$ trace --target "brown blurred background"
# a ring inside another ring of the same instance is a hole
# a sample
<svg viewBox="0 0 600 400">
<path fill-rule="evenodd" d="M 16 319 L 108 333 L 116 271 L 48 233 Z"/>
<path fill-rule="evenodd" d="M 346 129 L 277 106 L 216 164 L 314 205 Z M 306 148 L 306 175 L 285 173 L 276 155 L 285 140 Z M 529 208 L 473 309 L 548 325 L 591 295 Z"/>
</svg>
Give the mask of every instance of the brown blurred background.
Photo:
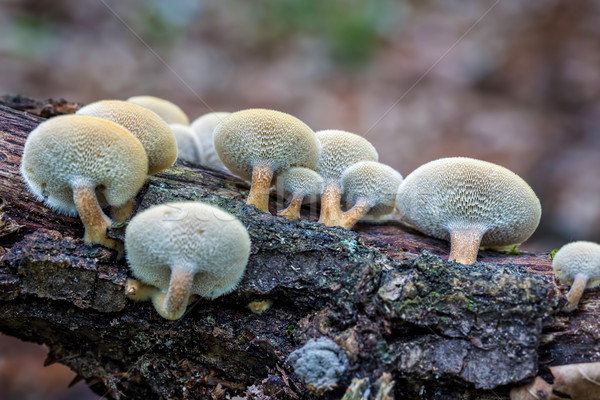
<svg viewBox="0 0 600 400">
<path fill-rule="evenodd" d="M 211 111 L 231 111 L 252 107 L 272 108 L 296 115 L 314 129 L 340 128 L 366 136 L 378 148 L 381 160 L 406 175 L 421 164 L 439 157 L 470 156 L 501 164 L 519 174 L 533 187 L 542 202 L 543 214 L 539 229 L 522 248 L 547 251 L 573 240 L 600 240 L 600 1 L 516 0 L 264 0 L 258 1 L 128 0 L 0 0 L 0 93 L 17 93 L 38 98 L 61 98 L 84 103 L 106 98 L 122 98 L 149 93 L 178 103 L 192 119 Z M 0 374 L 0 398 L 10 398 L 11 385 Z"/>
</svg>

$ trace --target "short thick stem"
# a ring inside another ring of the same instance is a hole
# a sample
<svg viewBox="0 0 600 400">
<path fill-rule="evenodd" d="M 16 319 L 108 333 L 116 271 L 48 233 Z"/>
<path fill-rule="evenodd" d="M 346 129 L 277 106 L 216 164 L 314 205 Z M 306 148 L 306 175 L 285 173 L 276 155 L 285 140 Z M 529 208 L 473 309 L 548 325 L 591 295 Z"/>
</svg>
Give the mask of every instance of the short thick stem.
<svg viewBox="0 0 600 400">
<path fill-rule="evenodd" d="M 287 218 L 291 220 L 300 220 L 300 210 L 302 203 L 303 199 L 303 195 L 299 194 L 294 194 L 287 208 L 279 212 L 278 215 Z"/>
<path fill-rule="evenodd" d="M 327 181 L 324 185 L 321 197 L 321 208 L 320 217 L 318 222 L 325 224 L 327 226 L 339 226 L 341 223 L 341 217 L 342 213 L 340 204 L 342 191 L 341 186 L 337 181 Z"/>
<path fill-rule="evenodd" d="M 121 258 L 123 254 L 123 244 L 116 240 L 107 238 L 106 235 L 107 229 L 111 226 L 112 222 L 104 213 L 101 208 L 97 199 L 94 186 L 85 180 L 81 179 L 74 182 L 72 186 L 74 202 L 85 229 L 84 240 L 89 243 L 97 243 L 110 248 L 117 250 L 119 254 L 118 257 Z"/>
<path fill-rule="evenodd" d="M 181 318 L 185 311 L 190 297 L 194 276 L 188 265 L 175 265 L 172 269 L 169 286 L 167 293 L 158 295 L 153 299 L 154 305 L 160 315 L 167 319 L 174 320 Z"/>
<path fill-rule="evenodd" d="M 358 199 L 355 204 L 351 209 L 344 213 L 342 213 L 341 220 L 341 226 L 347 229 L 349 229 L 367 214 L 371 208 L 370 204 L 367 200 L 363 199 Z"/>
<path fill-rule="evenodd" d="M 449 258 L 449 262 L 453 260 L 461 264 L 470 265 L 476 262 L 476 260 L 483 234 L 482 230 L 476 227 L 474 228 L 459 228 L 450 230 L 451 242 L 451 250 Z"/>
<path fill-rule="evenodd" d="M 571 311 L 575 310 L 578 306 L 581 297 L 587 285 L 588 280 L 588 276 L 580 273 L 575 276 L 573 283 L 569 291 L 566 296 L 568 301 L 564 308 L 565 311 Z"/>
<path fill-rule="evenodd" d="M 273 176 L 273 171 L 272 167 L 266 164 L 260 164 L 260 163 L 253 166 L 251 187 L 249 195 L 247 200 L 247 204 L 255 205 L 257 208 L 265 212 L 268 212 L 269 194 L 269 189 Z"/>
</svg>

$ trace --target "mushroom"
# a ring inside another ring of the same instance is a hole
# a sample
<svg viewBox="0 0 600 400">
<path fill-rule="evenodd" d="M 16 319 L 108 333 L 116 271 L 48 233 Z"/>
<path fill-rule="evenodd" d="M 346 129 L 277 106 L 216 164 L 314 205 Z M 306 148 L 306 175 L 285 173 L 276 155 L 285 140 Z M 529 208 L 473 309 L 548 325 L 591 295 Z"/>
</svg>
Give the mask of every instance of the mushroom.
<svg viewBox="0 0 600 400">
<path fill-rule="evenodd" d="M 244 179 L 251 180 L 251 188 L 246 204 L 252 204 L 262 211 L 268 212 L 269 188 L 274 176 L 282 173 L 292 167 L 314 168 L 318 160 L 319 154 L 319 143 L 314 133 L 308 126 L 298 119 L 288 114 L 276 111 L 263 109 L 249 109 L 233 113 L 227 117 L 214 129 L 214 145 L 220 159 L 229 170 Z"/>
<path fill-rule="evenodd" d="M 250 239 L 246 229 L 237 218 L 217 207 L 198 202 L 173 202 L 149 208 L 138 214 L 130 221 L 125 233 L 125 245 L 128 262 L 134 276 L 144 284 L 154 286 L 160 290 L 151 294 L 154 306 L 161 316 L 168 319 L 179 319 L 183 314 L 193 293 L 205 298 L 212 299 L 233 291 L 241 279 L 249 258 L 250 248 Z"/>
<path fill-rule="evenodd" d="M 571 284 L 571 288 L 567 294 L 567 304 L 564 309 L 567 311 L 572 311 L 576 309 L 583 292 L 587 288 L 597 287 L 600 283 L 600 244 L 586 241 L 576 241 L 565 245 L 554 255 L 553 262 L 553 269 L 555 274 L 561 283 Z"/>
<path fill-rule="evenodd" d="M 363 161 L 352 165 L 342 175 L 341 183 L 343 194 L 343 199 L 350 208 L 349 210 L 341 214 L 340 226 L 349 229 L 357 222 L 368 214 L 374 217 L 377 217 L 393 213 L 395 209 L 395 201 L 398 188 L 403 179 L 401 174 L 394 169 L 384 164 L 373 161 Z"/>
<path fill-rule="evenodd" d="M 177 145 L 177 158 L 194 164 L 202 164 L 204 159 L 202 151 L 202 147 L 190 126 L 181 124 L 170 124 L 169 126 L 175 138 Z"/>
<path fill-rule="evenodd" d="M 361 136 L 341 130 L 323 130 L 315 133 L 321 145 L 321 153 L 315 171 L 323 177 L 324 182 L 321 197 L 321 212 L 319 222 L 329 226 L 341 225 L 341 211 L 340 204 L 342 192 L 341 179 L 343 172 L 350 166 L 360 161 L 378 161 L 378 153 L 372 144 Z"/>
<path fill-rule="evenodd" d="M 59 212 L 69 215 L 79 215 L 85 227 L 84 240 L 89 243 L 98 243 L 117 250 L 122 254 L 122 243 L 106 237 L 106 232 L 112 221 L 103 213 L 97 197 L 98 194 L 105 203 L 114 207 L 121 207 L 127 204 L 136 194 L 144 183 L 148 166 L 146 154 L 140 142 L 122 126 L 104 119 L 80 115 L 69 115 L 56 117 L 43 122 L 30 133 L 25 144 L 21 167 L 21 173 L 30 190 L 38 199 Z"/>
<path fill-rule="evenodd" d="M 191 127 L 202 148 L 204 156 L 203 165 L 225 170 L 227 169 L 220 159 L 214 147 L 213 135 L 215 127 L 225 118 L 231 114 L 228 112 L 210 112 L 199 117 L 191 123 Z"/>
<path fill-rule="evenodd" d="M 309 202 L 317 199 L 322 189 L 323 181 L 322 177 L 317 173 L 311 169 L 300 167 L 294 167 L 286 171 L 277 178 L 277 190 L 279 193 L 283 192 L 292 194 L 290 202 L 287 208 L 279 212 L 278 215 L 293 220 L 298 220 L 300 217 L 300 208 L 304 200 L 308 198 Z"/>
<path fill-rule="evenodd" d="M 469 158 L 456 157 L 435 160 L 421 166 L 407 176 L 398 189 L 397 208 L 404 221 L 423 233 L 444 240 L 451 240 L 451 250 L 449 259 L 466 265 L 475 263 L 479 246 L 500 248 L 517 245 L 528 239 L 537 227 L 541 216 L 541 208 L 539 200 L 531 188 L 522 178 L 505 168 L 489 162 Z"/>
<path fill-rule="evenodd" d="M 132 133 L 135 137 L 139 139 L 147 154 L 148 160 L 148 174 L 153 175 L 167 168 L 173 164 L 177 157 L 177 144 L 174 136 L 168 125 L 155 113 L 144 107 L 128 102 L 116 100 L 102 100 L 85 106 L 77 111 L 77 115 L 86 115 L 103 118 L 115 122 L 124 127 Z"/>
<path fill-rule="evenodd" d="M 167 100 L 152 96 L 134 96 L 127 99 L 126 101 L 149 109 L 158 114 L 167 124 L 180 123 L 178 124 L 188 125 L 190 124 L 188 116 L 185 113 L 179 106 Z"/>
</svg>

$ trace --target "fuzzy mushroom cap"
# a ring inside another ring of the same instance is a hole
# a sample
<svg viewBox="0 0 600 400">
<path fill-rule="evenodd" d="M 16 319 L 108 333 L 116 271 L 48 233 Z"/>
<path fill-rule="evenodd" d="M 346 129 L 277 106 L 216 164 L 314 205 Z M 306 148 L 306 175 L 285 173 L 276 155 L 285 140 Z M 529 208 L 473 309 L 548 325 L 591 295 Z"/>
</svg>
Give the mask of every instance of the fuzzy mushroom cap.
<svg viewBox="0 0 600 400">
<path fill-rule="evenodd" d="M 277 183 L 277 191 L 292 194 L 298 194 L 310 200 L 311 197 L 314 200 L 321 192 L 323 183 L 322 177 L 317 173 L 311 169 L 299 167 L 294 167 L 286 171 L 279 176 Z"/>
<path fill-rule="evenodd" d="M 128 261 L 135 277 L 141 281 L 165 291 L 169 288 L 171 268 L 178 266 L 185 268 L 195 277 L 190 292 L 211 299 L 232 291 L 241 279 L 249 258 L 250 248 L 250 239 L 246 229 L 237 218 L 219 208 L 198 202 L 176 202 L 152 207 L 136 215 L 126 228 L 125 245 Z"/>
<path fill-rule="evenodd" d="M 193 121 L 190 125 L 202 148 L 204 156 L 204 164 L 210 166 L 218 168 L 225 168 L 224 164 L 221 161 L 214 147 L 213 134 L 217 125 L 231 113 L 227 112 L 210 112 L 212 113 L 205 114 Z"/>
<path fill-rule="evenodd" d="M 148 160 L 148 175 L 155 174 L 167 168 L 173 164 L 177 157 L 177 144 L 174 136 L 167 123 L 155 113 L 146 108 L 139 105 L 128 102 L 116 100 L 102 100 L 88 105 L 78 110 L 76 114 L 81 115 L 86 115 L 103 118 L 114 122 L 124 127 L 132 133 L 135 137 L 139 139 L 147 154 Z"/>
<path fill-rule="evenodd" d="M 75 180 L 84 179 L 99 192 L 109 205 L 116 206 L 123 205 L 136 194 L 144 183 L 148 166 L 145 152 L 139 140 L 120 125 L 104 119 L 81 115 L 66 115 L 52 118 L 42 123 L 30 133 L 25 144 L 21 167 L 21 173 L 31 192 L 53 209 L 69 215 L 78 215 L 73 196 L 72 185 Z"/>
<path fill-rule="evenodd" d="M 482 246 L 496 247 L 523 243 L 537 228 L 541 215 L 541 208 L 539 200 L 529 185 L 521 178 L 509 170 L 496 164 L 469 158 L 456 157 L 435 160 L 423 165 L 408 175 L 399 188 L 397 198 L 397 208 L 405 221 L 427 235 L 446 240 L 450 239 L 450 231 L 455 229 L 476 228 L 484 232 L 481 242 Z"/>
<path fill-rule="evenodd" d="M 167 100 L 152 96 L 133 96 L 125 101 L 142 106 L 151 110 L 157 114 L 168 124 L 179 123 L 179 124 L 188 125 L 190 124 L 188 116 L 185 113 L 179 106 Z"/>
<path fill-rule="evenodd" d="M 178 154 L 177 158 L 186 161 L 196 164 L 203 164 L 203 156 L 202 147 L 195 135 L 190 126 L 181 124 L 170 124 L 169 126 L 171 129 L 177 143 Z"/>
<path fill-rule="evenodd" d="M 358 135 L 348 132 L 340 130 L 323 130 L 315 133 L 321 145 L 321 153 L 315 171 L 321 175 L 325 181 L 332 179 L 339 181 L 344 171 L 353 164 L 362 161 L 378 161 L 378 154 L 374 146 L 366 139 Z"/>
<path fill-rule="evenodd" d="M 555 255 L 553 259 L 553 265 L 554 273 L 561 282 L 567 284 L 572 284 L 577 274 L 584 274 L 588 279 L 586 287 L 588 288 L 600 285 L 600 244 L 586 241 L 578 241 L 564 245 Z"/>
<path fill-rule="evenodd" d="M 342 174 L 342 180 L 343 198 L 349 209 L 360 199 L 369 201 L 370 209 L 368 215 L 373 216 L 379 216 L 394 213 L 396 196 L 399 186 L 403 179 L 402 175 L 394 169 L 384 164 L 373 161 L 362 161 L 351 166 Z"/>
<path fill-rule="evenodd" d="M 314 133 L 308 126 L 298 119 L 286 113 L 264 109 L 249 109 L 232 113 L 221 122 L 214 130 L 214 145 L 219 157 L 225 166 L 235 174 L 245 179 L 251 180 L 254 164 L 264 164 L 270 166 L 276 175 L 294 166 L 298 167 L 315 168 L 319 155 L 319 143 Z"/>
</svg>

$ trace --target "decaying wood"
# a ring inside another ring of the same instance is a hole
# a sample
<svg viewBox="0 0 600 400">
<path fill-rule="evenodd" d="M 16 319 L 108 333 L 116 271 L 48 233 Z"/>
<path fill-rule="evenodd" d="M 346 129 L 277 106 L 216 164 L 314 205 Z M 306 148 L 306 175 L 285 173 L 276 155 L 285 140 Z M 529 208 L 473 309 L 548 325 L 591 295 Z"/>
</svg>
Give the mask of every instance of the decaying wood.
<svg viewBox="0 0 600 400">
<path fill-rule="evenodd" d="M 364 378 L 376 385 L 392 380 L 395 398 L 444 399 L 507 398 L 509 390 L 532 379 L 552 365 L 599 361 L 598 348 L 600 302 L 595 291 L 586 291 L 578 311 L 569 315 L 560 311 L 567 287 L 555 285 L 548 253 L 524 253 L 513 255 L 483 251 L 473 267 L 446 262 L 449 244 L 421 235 L 392 221 L 376 225 L 360 224 L 352 231 L 316 224 L 314 216 L 295 222 L 274 216 L 276 199 L 272 198 L 272 216 L 244 203 L 249 187 L 236 177 L 200 167 L 178 164 L 151 178 L 138 196 L 138 211 L 167 201 L 198 200 L 217 205 L 238 216 L 251 233 L 252 253 L 243 281 L 235 292 L 212 301 L 198 299 L 180 321 L 168 321 L 159 317 L 148 302 L 132 302 L 123 295 L 128 271 L 125 261 L 117 262 L 113 251 L 82 242 L 83 228 L 78 219 L 58 215 L 29 195 L 19 174 L 20 157 L 27 134 L 45 118 L 31 114 L 43 111 L 50 116 L 78 108 L 67 102 L 33 102 L 27 113 L 14 109 L 28 102 L 20 97 L 4 97 L 0 112 L 0 194 L 2 201 L 0 228 L 0 331 L 23 339 L 49 345 L 48 363 L 63 362 L 79 374 L 97 393 L 114 398 L 223 398 L 236 395 L 253 399 L 302 399 L 315 397 L 284 361 L 289 354 L 312 338 L 329 337 L 344 349 L 350 365 L 336 387 L 321 395 L 325 398 L 341 398 L 354 378 L 365 394 Z M 273 305 L 261 315 L 250 311 L 249 303 L 264 300 Z M 123 239 L 123 226 L 116 226 L 108 235 Z"/>
</svg>

